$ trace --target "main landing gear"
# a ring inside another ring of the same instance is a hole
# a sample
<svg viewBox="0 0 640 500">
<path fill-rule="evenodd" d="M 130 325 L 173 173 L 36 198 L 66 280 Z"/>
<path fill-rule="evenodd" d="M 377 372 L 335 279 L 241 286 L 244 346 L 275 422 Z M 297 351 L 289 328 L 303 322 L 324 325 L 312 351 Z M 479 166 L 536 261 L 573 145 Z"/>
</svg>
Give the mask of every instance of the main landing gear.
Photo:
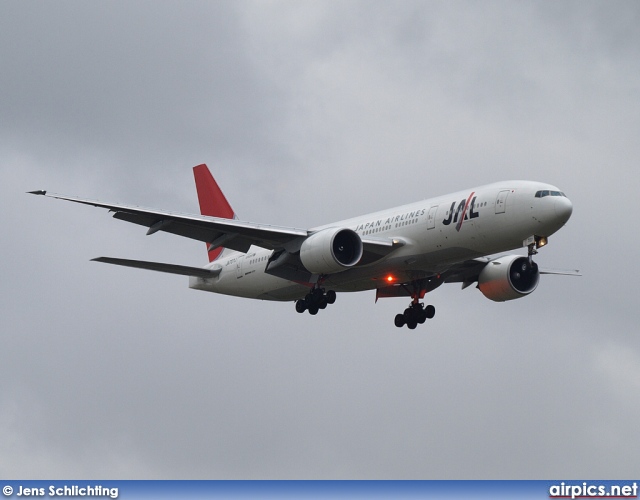
<svg viewBox="0 0 640 500">
<path fill-rule="evenodd" d="M 307 309 L 310 315 L 316 315 L 320 309 L 325 309 L 328 304 L 333 304 L 336 299 L 336 292 L 332 290 L 327 291 L 323 288 L 316 287 L 302 299 L 297 300 L 295 306 L 297 313 L 304 313 Z"/>
<path fill-rule="evenodd" d="M 418 324 L 423 324 L 428 319 L 435 317 L 435 307 L 432 305 L 425 306 L 424 304 L 419 302 L 417 298 L 414 298 L 410 306 L 401 314 L 396 314 L 394 321 L 396 327 L 400 328 L 406 325 L 410 329 L 415 329 Z"/>
</svg>

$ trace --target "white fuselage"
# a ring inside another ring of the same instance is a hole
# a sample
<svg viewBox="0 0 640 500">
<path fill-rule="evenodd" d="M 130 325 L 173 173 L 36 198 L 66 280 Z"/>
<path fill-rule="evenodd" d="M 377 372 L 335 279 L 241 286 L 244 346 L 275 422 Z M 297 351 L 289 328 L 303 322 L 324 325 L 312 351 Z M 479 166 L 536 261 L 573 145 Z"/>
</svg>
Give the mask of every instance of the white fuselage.
<svg viewBox="0 0 640 500">
<path fill-rule="evenodd" d="M 400 240 L 403 244 L 387 256 L 369 265 L 360 265 L 324 277 L 323 286 L 337 292 L 376 289 L 390 284 L 424 277 L 445 271 L 455 263 L 522 247 L 526 239 L 532 236 L 549 236 L 561 228 L 569 219 L 572 209 L 571 201 L 554 186 L 533 181 L 505 181 L 466 190 L 314 228 L 314 232 L 333 227 L 348 228 L 356 232 L 363 240 L 380 238 Z M 253 245 L 246 254 L 227 250 L 207 267 L 223 267 L 216 278 L 190 278 L 190 288 L 231 295 L 268 300 L 292 300 L 304 297 L 309 291 L 310 284 L 301 284 L 264 273 L 272 251 Z M 556 194 L 536 198 L 536 192 L 548 191 Z"/>
</svg>

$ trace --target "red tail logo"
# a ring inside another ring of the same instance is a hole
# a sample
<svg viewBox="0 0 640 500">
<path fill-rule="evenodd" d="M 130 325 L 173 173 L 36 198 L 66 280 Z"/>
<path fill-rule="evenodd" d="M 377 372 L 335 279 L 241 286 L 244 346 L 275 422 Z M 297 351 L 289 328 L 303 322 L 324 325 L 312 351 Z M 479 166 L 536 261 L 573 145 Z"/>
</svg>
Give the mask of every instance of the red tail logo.
<svg viewBox="0 0 640 500">
<path fill-rule="evenodd" d="M 201 164 L 193 168 L 201 215 L 230 219 L 235 218 L 235 213 L 205 164 Z M 208 252 L 209 261 L 211 262 L 219 256 L 223 249 L 219 247 Z M 208 243 L 207 248 L 209 247 L 210 243 Z"/>
</svg>

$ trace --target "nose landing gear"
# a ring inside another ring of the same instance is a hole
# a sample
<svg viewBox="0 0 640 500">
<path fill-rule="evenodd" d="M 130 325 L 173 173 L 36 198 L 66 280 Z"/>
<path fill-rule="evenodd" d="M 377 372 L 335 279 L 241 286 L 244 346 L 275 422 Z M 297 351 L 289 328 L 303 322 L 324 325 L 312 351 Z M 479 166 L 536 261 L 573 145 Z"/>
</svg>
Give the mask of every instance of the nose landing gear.
<svg viewBox="0 0 640 500">
<path fill-rule="evenodd" d="M 299 313 L 303 313 L 308 310 L 309 314 L 313 315 L 317 314 L 320 309 L 325 309 L 329 304 L 333 304 L 336 299 L 336 292 L 332 290 L 327 291 L 323 288 L 316 287 L 302 299 L 297 300 L 295 304 L 296 311 Z"/>
<path fill-rule="evenodd" d="M 532 243 L 528 245 L 528 256 L 529 266 L 533 266 L 533 256 L 537 254 L 538 253 L 536 249 L 536 243 Z M 546 238 L 545 240 L 545 245 L 546 243 Z"/>
<path fill-rule="evenodd" d="M 432 319 L 435 315 L 435 307 L 432 305 L 425 306 L 423 303 L 419 302 L 417 297 L 414 297 L 411 304 L 402 314 L 397 314 L 394 319 L 394 323 L 396 327 L 400 328 L 406 325 L 410 329 L 415 329 L 418 324 L 423 324 L 428 319 Z"/>
</svg>

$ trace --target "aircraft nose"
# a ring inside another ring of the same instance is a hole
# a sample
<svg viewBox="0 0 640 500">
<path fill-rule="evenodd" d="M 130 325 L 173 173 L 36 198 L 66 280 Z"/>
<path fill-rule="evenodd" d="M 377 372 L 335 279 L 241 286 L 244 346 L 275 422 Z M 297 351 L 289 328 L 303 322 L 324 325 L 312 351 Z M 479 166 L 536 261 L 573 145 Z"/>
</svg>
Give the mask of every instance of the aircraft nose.
<svg viewBox="0 0 640 500">
<path fill-rule="evenodd" d="M 554 205 L 556 216 L 559 218 L 565 223 L 568 221 L 572 213 L 573 207 L 571 202 L 568 198 L 564 197 L 556 197 Z"/>
</svg>

